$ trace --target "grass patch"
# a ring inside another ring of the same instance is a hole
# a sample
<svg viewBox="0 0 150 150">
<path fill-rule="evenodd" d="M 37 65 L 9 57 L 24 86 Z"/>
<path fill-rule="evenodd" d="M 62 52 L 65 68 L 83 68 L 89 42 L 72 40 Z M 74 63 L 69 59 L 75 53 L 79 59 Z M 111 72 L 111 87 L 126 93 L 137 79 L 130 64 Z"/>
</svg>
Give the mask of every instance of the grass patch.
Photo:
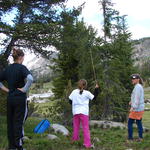
<svg viewBox="0 0 150 150">
<path fill-rule="evenodd" d="M 145 127 L 150 128 L 150 111 L 145 111 L 144 114 L 143 118 L 143 122 Z M 145 106 L 146 108 L 150 108 L 150 105 L 146 104 Z"/>
<path fill-rule="evenodd" d="M 51 130 L 49 130 L 43 134 L 39 135 L 40 134 L 34 134 L 33 131 L 34 127 L 40 122 L 40 120 L 36 118 L 28 118 L 28 119 L 25 125 L 25 129 L 26 137 L 27 135 L 30 139 L 25 142 L 24 147 L 25 147 L 29 150 L 43 150 L 41 149 L 48 150 L 84 150 L 83 146 L 82 145 L 83 141 L 82 137 L 80 141 L 73 144 L 70 143 L 71 135 L 67 137 L 60 134 L 61 133 L 56 134 Z M 149 145 L 150 133 L 144 133 L 144 141 L 141 143 L 136 142 L 130 143 L 131 144 L 126 143 L 127 135 L 127 130 L 115 129 L 107 129 L 91 128 L 91 139 L 93 144 L 94 142 L 95 148 L 97 150 L 125 150 L 131 148 L 129 149 L 138 150 L 149 150 Z M 7 147 L 6 122 L 6 117 L 0 117 L 0 150 L 1 150 Z M 47 138 L 47 134 L 49 133 L 54 134 L 58 136 L 60 140 L 48 140 Z M 134 137 L 137 137 L 137 130 L 135 130 Z M 66 127 L 68 128 L 70 132 L 72 132 L 72 128 L 70 127 Z M 145 121 L 144 124 L 145 126 Z"/>
<path fill-rule="evenodd" d="M 43 93 L 47 92 L 53 88 L 52 82 L 45 82 L 47 83 L 40 82 L 36 82 L 38 83 L 33 83 L 30 90 L 30 94 L 36 94 Z"/>
<path fill-rule="evenodd" d="M 148 88 L 144 88 L 144 95 L 145 99 L 150 99 L 150 87 L 146 87 Z"/>
<path fill-rule="evenodd" d="M 83 145 L 83 141 L 82 137 L 80 141 L 73 144 L 70 143 L 71 135 L 67 137 L 60 134 L 55 134 L 52 130 L 48 130 L 48 131 L 41 135 L 33 133 L 33 130 L 35 127 L 41 120 L 37 118 L 31 118 L 31 117 L 27 119 L 25 126 L 25 135 L 31 139 L 25 142 L 24 147 L 28 150 L 80 150 L 84 150 Z M 91 138 L 92 144 L 93 142 L 95 146 L 95 150 L 124 150 L 128 149 L 137 150 L 150 150 L 149 146 L 150 132 L 144 133 L 144 141 L 141 143 L 135 142 L 131 143 L 127 143 L 126 141 L 127 137 L 127 129 L 122 130 L 120 129 L 109 129 L 91 128 Z M 8 144 L 7 139 L 7 131 L 6 127 L 7 123 L 6 121 L 6 117 L 4 117 L 0 116 L 0 150 L 5 150 Z M 45 104 L 40 104 L 37 111 L 42 113 L 43 112 L 48 112 L 48 114 L 52 114 L 54 115 L 55 110 L 51 109 L 55 103 L 56 102 L 49 102 Z M 150 111 L 145 111 L 143 118 L 143 126 L 150 128 L 150 122 L 149 118 L 150 114 Z M 59 140 L 48 140 L 47 138 L 47 134 L 50 134 L 48 133 L 57 135 L 59 138 Z M 41 86 L 44 87 L 44 91 L 48 91 L 52 87 L 51 83 L 47 83 Z M 145 99 L 150 99 L 150 88 L 146 88 L 145 91 Z M 134 137 L 138 138 L 137 137 L 137 130 L 134 130 Z M 71 134 L 72 132 L 72 127 L 67 127 L 69 130 Z M 146 105 L 147 108 L 150 108 L 150 105 Z M 50 122 L 52 122 L 51 117 L 49 118 Z M 36 91 L 36 87 L 34 87 L 35 92 Z M 50 108 L 49 111 L 46 109 Z"/>
</svg>

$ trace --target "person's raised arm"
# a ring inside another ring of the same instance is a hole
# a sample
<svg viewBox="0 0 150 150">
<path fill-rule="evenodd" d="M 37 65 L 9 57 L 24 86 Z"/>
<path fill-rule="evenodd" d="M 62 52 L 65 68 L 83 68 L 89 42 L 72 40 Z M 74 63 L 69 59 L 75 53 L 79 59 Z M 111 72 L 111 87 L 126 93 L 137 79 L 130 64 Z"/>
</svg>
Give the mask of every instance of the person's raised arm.
<svg viewBox="0 0 150 150">
<path fill-rule="evenodd" d="M 72 100 L 69 99 L 69 102 L 71 106 L 72 104 Z"/>
<path fill-rule="evenodd" d="M 97 97 L 100 92 L 100 89 L 98 84 L 96 84 L 95 87 L 93 94 L 94 96 L 93 100 L 96 100 Z"/>
<path fill-rule="evenodd" d="M 69 96 L 69 102 L 72 106 L 72 101 L 74 96 L 72 95 L 74 95 L 73 92 L 74 94 L 73 90 Z"/>
</svg>

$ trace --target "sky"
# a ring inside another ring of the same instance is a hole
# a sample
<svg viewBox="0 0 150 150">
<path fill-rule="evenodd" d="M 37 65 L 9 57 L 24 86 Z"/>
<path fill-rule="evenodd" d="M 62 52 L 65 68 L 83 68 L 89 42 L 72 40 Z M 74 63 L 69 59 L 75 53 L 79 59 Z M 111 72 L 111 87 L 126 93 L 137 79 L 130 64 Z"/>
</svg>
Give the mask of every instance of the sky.
<svg viewBox="0 0 150 150">
<path fill-rule="evenodd" d="M 150 37 L 150 8 L 149 10 L 150 4 L 150 0 L 112 0 L 113 3 L 115 3 L 114 8 L 120 12 L 120 15 L 127 15 L 127 19 L 128 27 L 129 30 L 132 34 L 132 39 L 139 39 L 145 37 Z M 98 35 L 102 35 L 103 34 L 101 30 L 102 30 L 103 19 L 102 16 L 101 8 L 98 2 L 100 0 L 68 0 L 67 2 L 67 6 L 69 9 L 73 7 L 77 7 L 85 2 L 86 2 L 83 11 L 82 9 L 81 19 L 83 16 L 85 23 L 86 21 L 87 25 L 91 25 L 98 31 Z M 9 18 L 13 18 L 13 14 L 14 15 L 12 12 L 11 16 L 6 17 L 4 18 L 8 21 L 10 21 Z M 0 35 L 0 44 L 4 36 Z M 0 50 L 2 48 L 1 44 L 0 46 Z"/>
<path fill-rule="evenodd" d="M 129 30 L 132 34 L 132 39 L 139 39 L 145 37 L 150 37 L 150 28 L 149 30 L 150 24 L 150 8 L 149 10 L 150 4 L 150 0 L 112 0 L 112 1 L 114 4 L 114 8 L 120 12 L 120 15 L 127 15 L 127 19 L 128 27 Z M 102 27 L 103 21 L 101 7 L 98 2 L 100 0 L 67 0 L 67 6 L 69 9 L 73 7 L 77 7 L 85 2 L 85 4 L 84 8 L 80 17 L 82 18 L 83 16 L 85 23 L 86 21 L 87 25 L 91 25 L 97 30 L 99 35 L 103 34 L 102 33 Z M 8 20 L 10 24 L 11 23 L 10 18 L 12 18 L 16 15 L 12 13 L 11 12 L 11 16 L 4 17 L 7 22 Z M 0 42 L 2 37 L 3 38 L 1 34 L 0 36 Z"/>
<path fill-rule="evenodd" d="M 150 0 L 112 0 L 113 4 L 114 2 L 114 8 L 120 12 L 120 15 L 127 15 L 127 22 L 129 29 L 129 30 L 132 34 L 132 39 L 139 39 L 145 37 L 150 37 Z M 74 6 L 76 7 L 85 2 L 86 2 L 85 5 L 84 9 L 83 9 L 81 17 L 83 17 L 85 22 L 89 25 L 91 25 L 97 29 L 99 34 L 101 34 L 102 24 L 103 20 L 102 19 L 102 14 L 100 10 L 101 7 L 100 6 L 98 3 L 99 0 L 68 0 L 67 5 L 68 8 L 70 8 Z"/>
</svg>

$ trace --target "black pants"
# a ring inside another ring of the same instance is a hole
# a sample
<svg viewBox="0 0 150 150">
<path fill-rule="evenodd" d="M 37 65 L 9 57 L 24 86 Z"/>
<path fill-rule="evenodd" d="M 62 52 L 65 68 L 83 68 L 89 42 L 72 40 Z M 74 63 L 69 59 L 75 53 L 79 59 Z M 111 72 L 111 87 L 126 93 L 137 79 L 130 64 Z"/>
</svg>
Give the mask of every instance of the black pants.
<svg viewBox="0 0 150 150">
<path fill-rule="evenodd" d="M 7 126 L 9 149 L 13 149 L 22 150 L 22 141 L 23 143 L 22 139 L 24 135 L 23 125 L 26 119 L 27 115 L 27 106 L 26 97 L 24 96 L 9 97 L 11 96 L 8 97 L 7 106 Z"/>
</svg>

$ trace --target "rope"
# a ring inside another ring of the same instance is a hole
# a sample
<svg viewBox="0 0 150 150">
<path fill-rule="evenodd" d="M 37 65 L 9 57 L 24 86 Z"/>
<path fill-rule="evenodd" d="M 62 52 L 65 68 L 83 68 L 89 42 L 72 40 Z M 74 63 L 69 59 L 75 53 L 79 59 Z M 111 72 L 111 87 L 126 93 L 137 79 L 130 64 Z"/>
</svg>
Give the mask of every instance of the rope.
<svg viewBox="0 0 150 150">
<path fill-rule="evenodd" d="M 96 71 L 95 70 L 93 59 L 92 52 L 90 48 L 90 54 L 92 66 L 94 77 L 95 82 L 97 83 Z"/>
</svg>

